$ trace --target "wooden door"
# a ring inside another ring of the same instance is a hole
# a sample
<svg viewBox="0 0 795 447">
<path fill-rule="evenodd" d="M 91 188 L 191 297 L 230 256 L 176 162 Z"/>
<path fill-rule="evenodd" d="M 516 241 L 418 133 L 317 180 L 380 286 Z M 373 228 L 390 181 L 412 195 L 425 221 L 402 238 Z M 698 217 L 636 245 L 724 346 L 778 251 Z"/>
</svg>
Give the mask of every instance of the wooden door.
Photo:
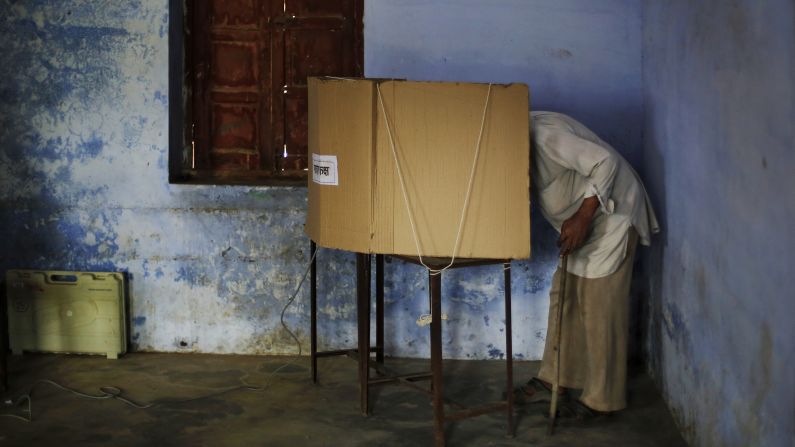
<svg viewBox="0 0 795 447">
<path fill-rule="evenodd" d="M 306 77 L 311 76 L 362 76 L 362 0 L 202 0 L 189 3 L 188 17 L 191 27 L 186 37 L 191 49 L 188 67 L 192 84 L 190 134 L 193 144 L 190 170 L 196 176 L 215 179 L 219 183 L 267 183 L 271 180 L 301 180 L 306 178 L 307 156 L 307 108 Z"/>
</svg>

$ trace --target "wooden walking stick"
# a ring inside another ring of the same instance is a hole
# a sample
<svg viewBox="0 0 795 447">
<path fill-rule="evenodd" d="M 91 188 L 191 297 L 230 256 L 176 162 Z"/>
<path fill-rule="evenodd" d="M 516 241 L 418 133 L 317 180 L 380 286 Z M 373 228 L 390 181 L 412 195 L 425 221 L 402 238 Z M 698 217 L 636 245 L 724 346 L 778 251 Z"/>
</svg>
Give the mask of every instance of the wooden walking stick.
<svg viewBox="0 0 795 447">
<path fill-rule="evenodd" d="M 554 348 L 556 357 L 555 366 L 555 379 L 552 385 L 552 391 L 551 396 L 547 434 L 551 436 L 554 432 L 554 427 L 556 418 L 559 389 L 560 373 L 561 347 L 561 334 L 563 311 L 567 273 L 567 267 L 568 255 L 562 255 L 562 264 L 559 295 L 558 302 L 556 335 Z"/>
</svg>

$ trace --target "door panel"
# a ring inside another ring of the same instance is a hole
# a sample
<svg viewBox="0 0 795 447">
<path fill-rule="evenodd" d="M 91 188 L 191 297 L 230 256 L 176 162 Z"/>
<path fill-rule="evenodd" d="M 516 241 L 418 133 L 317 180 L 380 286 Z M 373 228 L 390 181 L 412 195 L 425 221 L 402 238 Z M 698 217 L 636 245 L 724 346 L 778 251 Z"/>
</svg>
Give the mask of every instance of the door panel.
<svg viewBox="0 0 795 447">
<path fill-rule="evenodd" d="M 255 151 L 258 146 L 257 135 L 258 108 L 255 105 L 251 106 L 236 104 L 215 104 L 213 111 L 213 128 L 215 131 L 213 134 L 213 145 L 214 149 L 234 149 Z"/>
<path fill-rule="evenodd" d="M 231 90 L 236 87 L 242 87 L 253 92 L 258 92 L 259 72 L 257 61 L 258 57 L 258 46 L 256 41 L 250 42 L 225 42 L 216 40 L 213 44 L 212 52 L 213 62 L 212 66 L 213 86 L 214 91 Z"/>
<path fill-rule="evenodd" d="M 217 171 L 249 171 L 261 169 L 262 153 L 266 148 L 269 137 L 269 126 L 261 124 L 268 122 L 270 99 L 268 81 L 269 77 L 267 61 L 269 52 L 268 35 L 263 26 L 268 20 L 262 15 L 261 0 L 210 0 L 210 78 L 209 82 L 210 96 L 210 134 L 208 140 L 210 156 L 207 161 L 208 165 L 201 167 Z"/>
<path fill-rule="evenodd" d="M 361 0 L 197 0 L 188 4 L 193 33 L 191 59 L 193 82 L 191 134 L 197 147 L 191 170 L 219 173 L 223 176 L 272 174 L 294 178 L 304 178 L 307 164 L 307 118 L 306 77 L 319 75 L 361 76 Z"/>
<path fill-rule="evenodd" d="M 346 57 L 346 49 L 351 46 L 349 33 L 343 29 L 331 28 L 337 24 L 330 23 L 328 27 L 316 28 L 302 28 L 289 30 L 286 37 L 286 48 L 288 85 L 305 87 L 307 76 L 341 75 L 353 75 L 352 57 Z"/>
<path fill-rule="evenodd" d="M 258 0 L 215 0 L 213 4 L 213 24 L 217 26 L 232 26 L 257 28 L 259 23 L 260 9 L 258 4 L 262 3 Z"/>
<path fill-rule="evenodd" d="M 284 106 L 286 122 L 288 123 L 285 127 L 285 140 L 286 146 L 283 147 L 280 162 L 281 167 L 286 171 L 290 170 L 299 171 L 307 167 L 308 163 L 307 159 L 308 141 L 307 93 L 305 88 L 293 88 L 284 96 L 285 108 Z"/>
<path fill-rule="evenodd" d="M 281 169 L 285 171 L 303 169 L 307 166 L 308 136 L 306 79 L 310 76 L 353 76 L 357 75 L 354 47 L 354 14 L 353 1 L 341 1 L 337 2 L 304 0 L 286 0 L 288 18 L 283 34 L 284 64 L 282 98 L 284 118 L 284 137 L 280 165 Z"/>
</svg>

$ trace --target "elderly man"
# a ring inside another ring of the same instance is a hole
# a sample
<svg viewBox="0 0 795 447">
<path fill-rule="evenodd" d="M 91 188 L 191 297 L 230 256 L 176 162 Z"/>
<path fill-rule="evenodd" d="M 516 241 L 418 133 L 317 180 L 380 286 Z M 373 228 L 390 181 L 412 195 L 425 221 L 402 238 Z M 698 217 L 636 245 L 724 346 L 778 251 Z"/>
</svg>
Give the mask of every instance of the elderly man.
<svg viewBox="0 0 795 447">
<path fill-rule="evenodd" d="M 557 315 L 561 276 L 567 274 L 560 345 L 560 388 L 582 389 L 580 397 L 563 405 L 560 414 L 584 418 L 625 408 L 628 331 L 628 301 L 636 243 L 650 245 L 650 235 L 660 230 L 643 185 L 630 165 L 610 146 L 579 122 L 563 114 L 547 112 L 532 112 L 533 140 L 532 164 L 535 189 L 542 214 L 560 234 L 558 242 L 561 256 L 568 255 L 567 272 L 560 265 L 554 275 L 550 295 L 547 341 L 538 375 L 516 391 L 517 400 L 529 402 L 550 399 L 550 385 L 555 379 L 556 356 L 553 348 L 557 332 Z"/>
</svg>

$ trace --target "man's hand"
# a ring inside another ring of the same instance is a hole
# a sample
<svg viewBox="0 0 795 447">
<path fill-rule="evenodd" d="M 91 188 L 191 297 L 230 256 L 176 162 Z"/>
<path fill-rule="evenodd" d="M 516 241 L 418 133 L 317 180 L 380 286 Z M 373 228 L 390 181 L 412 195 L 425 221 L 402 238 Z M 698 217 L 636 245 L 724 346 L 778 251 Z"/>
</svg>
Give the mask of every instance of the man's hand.
<svg viewBox="0 0 795 447">
<path fill-rule="evenodd" d="M 560 237 L 557 244 L 560 249 L 560 255 L 565 256 L 581 246 L 587 238 L 591 228 L 590 227 L 594 214 L 599 205 L 598 198 L 594 196 L 584 199 L 578 211 L 570 218 L 562 224 Z"/>
</svg>

